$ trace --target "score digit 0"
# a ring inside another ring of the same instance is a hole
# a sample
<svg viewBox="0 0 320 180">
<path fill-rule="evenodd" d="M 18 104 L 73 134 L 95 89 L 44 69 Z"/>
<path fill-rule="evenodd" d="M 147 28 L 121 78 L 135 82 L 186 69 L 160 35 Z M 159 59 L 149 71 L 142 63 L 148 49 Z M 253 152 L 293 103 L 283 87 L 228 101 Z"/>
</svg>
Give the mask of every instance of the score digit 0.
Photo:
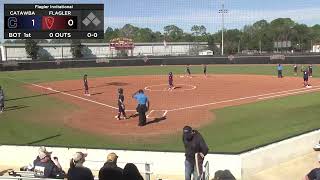
<svg viewBox="0 0 320 180">
<path fill-rule="evenodd" d="M 67 22 L 70 27 L 71 27 L 75 24 L 74 23 L 73 19 L 69 19 L 68 22 Z"/>
</svg>

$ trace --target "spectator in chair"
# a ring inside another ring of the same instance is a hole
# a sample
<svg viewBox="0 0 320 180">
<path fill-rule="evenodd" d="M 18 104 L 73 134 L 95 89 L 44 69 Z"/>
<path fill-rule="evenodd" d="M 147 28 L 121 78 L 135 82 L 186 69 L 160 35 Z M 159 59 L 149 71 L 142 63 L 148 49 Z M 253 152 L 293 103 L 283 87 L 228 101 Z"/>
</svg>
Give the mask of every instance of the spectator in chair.
<svg viewBox="0 0 320 180">
<path fill-rule="evenodd" d="M 132 163 L 127 163 L 124 168 L 123 171 L 123 180 L 143 180 L 143 178 L 140 173 L 137 167 Z"/>
<path fill-rule="evenodd" d="M 305 180 L 320 180 L 320 168 L 318 167 L 319 168 L 315 168 L 312 170 L 305 176 Z M 317 158 L 318 163 L 320 163 L 320 153 Z"/>
<path fill-rule="evenodd" d="M 108 154 L 106 163 L 104 165 L 100 170 L 99 173 L 99 180 L 113 180 L 118 179 L 116 180 L 121 180 L 122 178 L 123 169 L 117 166 L 117 161 L 118 157 L 115 153 L 111 153 L 109 154 Z"/>
<path fill-rule="evenodd" d="M 80 152 L 78 152 L 74 154 L 72 159 L 70 161 L 70 167 L 67 174 L 67 179 L 70 180 L 94 180 L 94 177 L 90 169 L 86 167 L 83 166 L 84 161 L 85 163 L 85 158 L 87 155 L 87 154 Z"/>
<path fill-rule="evenodd" d="M 185 126 L 183 129 L 183 141 L 185 149 L 185 158 L 186 156 L 185 163 L 185 180 L 191 180 L 191 176 L 193 173 L 193 180 L 197 180 L 201 179 L 201 177 L 203 170 L 203 164 L 204 158 L 207 154 L 209 150 L 207 145 L 200 133 L 198 131 L 194 130 L 189 126 Z"/>
<path fill-rule="evenodd" d="M 34 167 L 32 168 L 35 173 L 35 177 L 42 178 L 55 178 L 62 179 L 64 178 L 64 174 L 60 166 L 60 169 L 51 159 L 51 153 L 53 152 L 48 152 L 44 147 L 40 147 L 39 152 L 39 154 L 34 162 Z"/>
</svg>

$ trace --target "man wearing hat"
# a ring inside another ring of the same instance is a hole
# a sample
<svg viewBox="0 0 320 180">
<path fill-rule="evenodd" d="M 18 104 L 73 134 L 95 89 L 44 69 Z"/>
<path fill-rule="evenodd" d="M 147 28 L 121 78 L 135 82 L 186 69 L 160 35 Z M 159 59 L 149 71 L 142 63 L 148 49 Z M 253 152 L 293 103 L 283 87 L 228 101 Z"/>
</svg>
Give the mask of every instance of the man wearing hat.
<svg viewBox="0 0 320 180">
<path fill-rule="evenodd" d="M 108 154 L 106 163 L 104 165 L 100 170 L 99 173 L 99 179 L 102 180 L 114 179 L 118 179 L 120 180 L 122 177 L 123 169 L 117 166 L 117 162 L 118 156 L 114 153 L 113 152 Z"/>
<path fill-rule="evenodd" d="M 193 173 L 193 179 L 196 180 L 200 180 L 203 170 L 203 161 L 209 150 L 207 145 L 200 133 L 198 131 L 194 130 L 189 126 L 185 126 L 183 129 L 183 141 L 185 149 L 185 158 L 186 156 L 185 165 L 185 180 L 191 180 L 191 176 Z"/>
<path fill-rule="evenodd" d="M 90 169 L 86 167 L 83 166 L 85 159 L 87 156 L 87 154 L 82 152 L 76 152 L 70 161 L 70 167 L 67 174 L 67 179 L 70 180 L 94 180 L 94 177 Z"/>
<path fill-rule="evenodd" d="M 33 171 L 35 172 L 35 176 L 41 178 L 57 178 L 62 179 L 64 178 L 64 174 L 60 168 L 51 160 L 51 156 L 52 152 L 48 152 L 45 147 L 40 147 L 39 149 L 39 153 L 38 157 L 34 161 L 34 166 Z"/>
<path fill-rule="evenodd" d="M 305 177 L 305 180 L 319 180 L 320 178 L 320 168 L 315 168 L 309 172 Z M 320 162 L 320 153 L 317 157 L 317 160 L 319 164 Z"/>
<path fill-rule="evenodd" d="M 136 99 L 138 103 L 137 107 L 136 109 L 139 114 L 139 126 L 145 126 L 146 124 L 146 113 L 148 110 L 150 106 L 150 103 L 148 97 L 145 95 L 143 90 L 141 88 L 138 92 L 134 93 L 132 97 Z"/>
</svg>

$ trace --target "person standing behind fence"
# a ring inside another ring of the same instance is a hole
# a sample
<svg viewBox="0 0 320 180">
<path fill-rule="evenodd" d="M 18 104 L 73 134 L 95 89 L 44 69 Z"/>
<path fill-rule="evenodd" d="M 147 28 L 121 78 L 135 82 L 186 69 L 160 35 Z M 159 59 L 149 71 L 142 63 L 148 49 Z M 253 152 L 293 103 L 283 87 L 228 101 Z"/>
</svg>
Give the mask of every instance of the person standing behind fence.
<svg viewBox="0 0 320 180">
<path fill-rule="evenodd" d="M 196 180 L 200 180 L 203 173 L 203 164 L 204 158 L 207 154 L 209 150 L 209 149 L 206 143 L 201 135 L 198 131 L 194 130 L 189 126 L 185 126 L 183 129 L 183 141 L 185 149 L 185 158 L 186 156 L 185 163 L 185 180 L 191 180 L 191 176 L 193 173 L 193 179 Z"/>
<path fill-rule="evenodd" d="M 0 112 L 1 114 L 4 110 L 5 106 L 4 102 L 5 104 L 5 99 L 4 92 L 1 86 L 0 87 Z"/>
<path fill-rule="evenodd" d="M 278 64 L 277 71 L 278 69 L 278 78 L 283 78 L 283 73 L 282 75 L 283 67 L 281 64 Z"/>
<path fill-rule="evenodd" d="M 146 113 L 148 110 L 150 106 L 150 103 L 148 97 L 145 95 L 143 90 L 141 88 L 138 92 L 134 93 L 132 97 L 136 99 L 138 103 L 137 107 L 136 109 L 139 114 L 139 126 L 145 126 L 146 124 Z"/>
<path fill-rule="evenodd" d="M 87 155 L 87 154 L 80 152 L 78 152 L 74 154 L 72 159 L 70 161 L 70 167 L 67 174 L 67 179 L 70 180 L 94 180 L 94 177 L 90 169 L 86 167 L 83 166 L 84 161 L 85 163 L 85 158 Z"/>
</svg>

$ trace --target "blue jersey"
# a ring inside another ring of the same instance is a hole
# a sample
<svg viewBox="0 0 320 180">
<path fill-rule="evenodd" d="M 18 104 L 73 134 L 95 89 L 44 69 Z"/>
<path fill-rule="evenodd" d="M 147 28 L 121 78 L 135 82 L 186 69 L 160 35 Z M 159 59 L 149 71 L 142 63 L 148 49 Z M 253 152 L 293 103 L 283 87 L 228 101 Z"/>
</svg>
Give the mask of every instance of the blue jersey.
<svg viewBox="0 0 320 180">
<path fill-rule="evenodd" d="M 283 66 L 281 65 L 276 68 L 279 70 L 283 70 Z"/>
<path fill-rule="evenodd" d="M 140 105 L 146 105 L 148 101 L 148 97 L 144 94 L 143 93 L 139 93 L 139 94 L 134 95 L 134 97 L 138 102 Z"/>
</svg>

